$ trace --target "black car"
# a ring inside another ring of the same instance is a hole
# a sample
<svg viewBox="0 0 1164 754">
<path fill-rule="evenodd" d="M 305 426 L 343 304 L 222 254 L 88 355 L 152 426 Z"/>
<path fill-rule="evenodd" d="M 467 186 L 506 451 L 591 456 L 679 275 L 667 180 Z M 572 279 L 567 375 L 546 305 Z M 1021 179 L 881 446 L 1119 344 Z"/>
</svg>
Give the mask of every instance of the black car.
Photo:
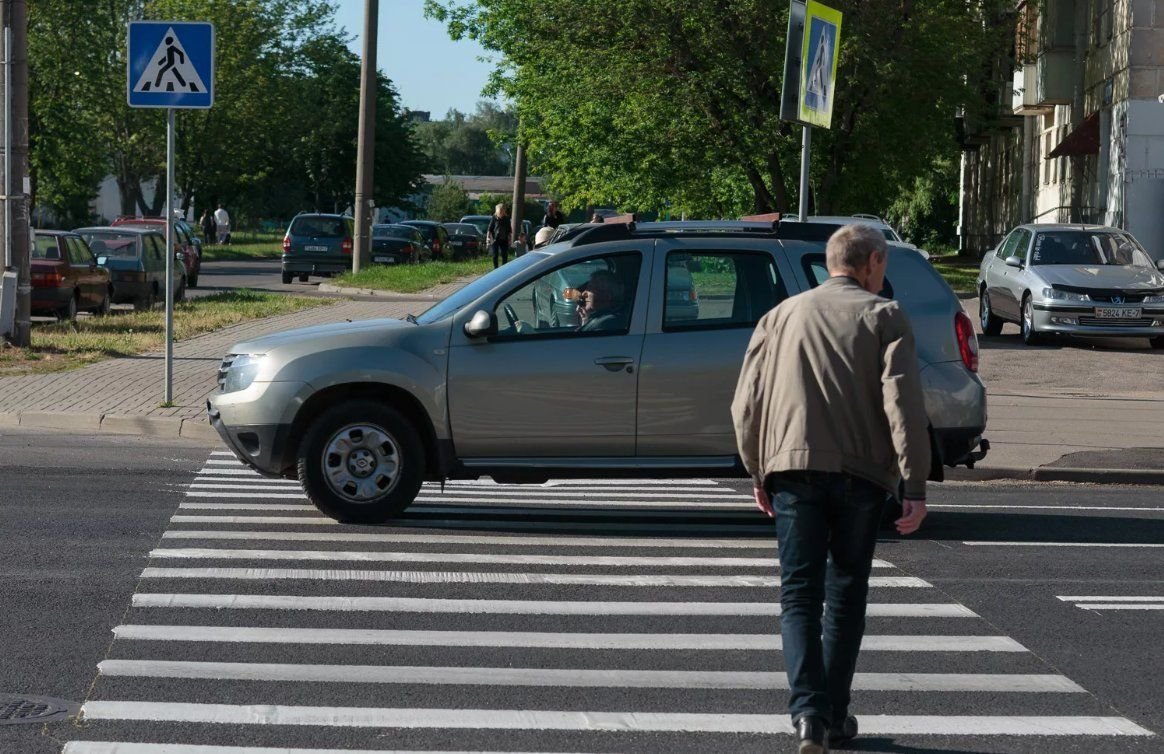
<svg viewBox="0 0 1164 754">
<path fill-rule="evenodd" d="M 377 224 L 372 227 L 372 262 L 380 264 L 415 264 L 430 258 L 432 254 L 431 248 L 426 244 L 420 230 L 412 226 L 400 224 Z"/>
<path fill-rule="evenodd" d="M 452 258 L 453 254 L 448 246 L 449 242 L 449 233 L 441 223 L 433 221 L 419 220 L 408 220 L 398 223 L 416 228 L 421 232 L 426 244 L 430 247 L 433 258 L 438 259 Z"/>
<path fill-rule="evenodd" d="M 137 310 L 149 310 L 165 298 L 166 246 L 164 234 L 146 227 L 122 225 L 114 227 L 94 227 L 82 228 L 75 231 L 88 245 L 99 266 L 109 271 L 113 291 L 112 298 L 113 303 L 132 303 Z M 188 282 L 185 267 L 177 257 L 172 265 L 175 301 L 183 300 Z"/>
<path fill-rule="evenodd" d="M 452 259 L 462 259 L 478 255 L 483 252 L 485 244 L 485 236 L 474 223 L 446 223 L 442 226 L 448 234 L 448 240 L 446 248 L 448 252 L 446 256 Z"/>
</svg>

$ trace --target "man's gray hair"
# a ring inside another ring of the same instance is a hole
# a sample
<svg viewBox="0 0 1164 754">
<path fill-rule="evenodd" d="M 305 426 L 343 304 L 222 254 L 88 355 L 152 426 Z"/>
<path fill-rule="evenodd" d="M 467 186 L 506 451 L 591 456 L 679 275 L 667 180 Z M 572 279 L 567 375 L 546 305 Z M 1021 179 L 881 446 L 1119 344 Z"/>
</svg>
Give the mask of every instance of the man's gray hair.
<svg viewBox="0 0 1164 754">
<path fill-rule="evenodd" d="M 885 237 L 879 230 L 864 224 L 850 224 L 842 227 L 831 236 L 826 246 L 826 264 L 830 273 L 845 270 L 861 270 L 868 264 L 871 256 L 875 252 L 886 253 L 888 248 Z"/>
</svg>

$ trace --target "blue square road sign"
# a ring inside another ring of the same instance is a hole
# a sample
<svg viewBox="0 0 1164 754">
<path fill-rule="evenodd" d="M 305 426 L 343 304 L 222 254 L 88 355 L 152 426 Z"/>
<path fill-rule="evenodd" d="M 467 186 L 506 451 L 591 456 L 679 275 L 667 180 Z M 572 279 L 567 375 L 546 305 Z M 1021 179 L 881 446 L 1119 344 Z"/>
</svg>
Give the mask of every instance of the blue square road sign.
<svg viewBox="0 0 1164 754">
<path fill-rule="evenodd" d="M 127 97 L 129 106 L 147 108 L 210 108 L 214 99 L 214 25 L 206 22 L 137 21 L 128 24 Z"/>
</svg>

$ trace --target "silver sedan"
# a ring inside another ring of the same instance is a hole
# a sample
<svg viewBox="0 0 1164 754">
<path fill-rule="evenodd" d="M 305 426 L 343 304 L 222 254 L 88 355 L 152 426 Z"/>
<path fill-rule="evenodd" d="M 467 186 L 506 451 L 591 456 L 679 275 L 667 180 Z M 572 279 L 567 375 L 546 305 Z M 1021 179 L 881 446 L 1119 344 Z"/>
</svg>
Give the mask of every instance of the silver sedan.
<svg viewBox="0 0 1164 754">
<path fill-rule="evenodd" d="M 1148 337 L 1154 348 L 1164 348 L 1164 276 L 1133 236 L 1120 229 L 1100 226 L 1066 225 L 1025 225 L 1015 228 L 998 247 L 983 258 L 978 278 L 982 332 L 988 335 L 998 335 L 1005 321 L 1019 323 L 1023 340 L 1030 345 L 1055 334 Z"/>
</svg>

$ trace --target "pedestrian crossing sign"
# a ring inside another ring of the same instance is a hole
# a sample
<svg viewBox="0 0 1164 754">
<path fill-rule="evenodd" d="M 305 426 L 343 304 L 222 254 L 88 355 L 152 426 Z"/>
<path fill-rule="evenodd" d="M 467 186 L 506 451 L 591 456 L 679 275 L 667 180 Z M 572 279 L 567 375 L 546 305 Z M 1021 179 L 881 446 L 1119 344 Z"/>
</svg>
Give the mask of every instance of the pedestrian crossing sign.
<svg viewBox="0 0 1164 754">
<path fill-rule="evenodd" d="M 214 98 L 214 27 L 212 23 L 197 22 L 137 21 L 129 23 L 127 63 L 127 96 L 130 107 L 157 108 L 210 108 Z"/>
<path fill-rule="evenodd" d="M 813 0 L 808 0 L 803 34 L 799 96 L 799 120 L 808 125 L 829 128 L 831 124 L 839 51 L 839 45 L 842 13 Z"/>
</svg>

